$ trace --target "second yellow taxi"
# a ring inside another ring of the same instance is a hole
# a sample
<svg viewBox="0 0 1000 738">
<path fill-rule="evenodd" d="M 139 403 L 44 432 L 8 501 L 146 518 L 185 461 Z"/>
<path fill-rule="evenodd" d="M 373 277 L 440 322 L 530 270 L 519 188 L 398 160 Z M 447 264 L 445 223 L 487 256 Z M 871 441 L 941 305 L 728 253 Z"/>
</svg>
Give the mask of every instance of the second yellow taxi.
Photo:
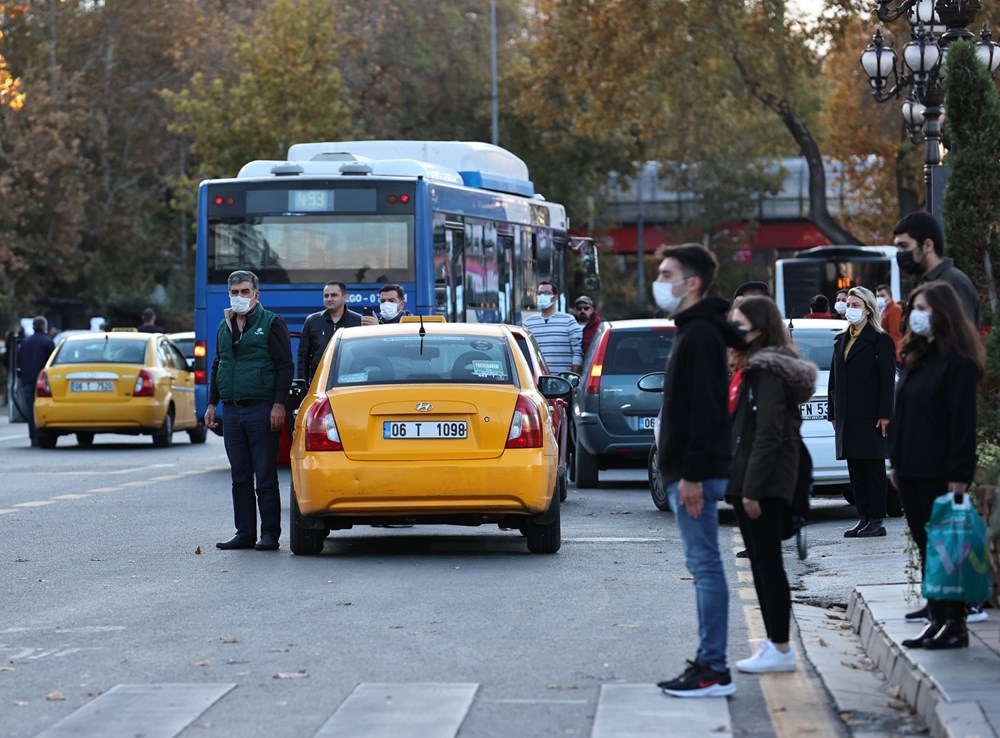
<svg viewBox="0 0 1000 738">
<path fill-rule="evenodd" d="M 533 553 L 555 553 L 562 544 L 557 486 L 558 450 L 547 398 L 567 398 L 572 388 L 567 380 L 553 376 L 534 378 L 509 329 L 501 325 L 450 324 L 413 320 L 401 324 L 341 329 L 334 334 L 296 417 L 291 456 L 293 490 L 290 503 L 290 548 L 294 554 L 320 554 L 330 530 L 349 529 L 355 525 L 414 524 L 494 525 L 522 531 Z"/>
</svg>

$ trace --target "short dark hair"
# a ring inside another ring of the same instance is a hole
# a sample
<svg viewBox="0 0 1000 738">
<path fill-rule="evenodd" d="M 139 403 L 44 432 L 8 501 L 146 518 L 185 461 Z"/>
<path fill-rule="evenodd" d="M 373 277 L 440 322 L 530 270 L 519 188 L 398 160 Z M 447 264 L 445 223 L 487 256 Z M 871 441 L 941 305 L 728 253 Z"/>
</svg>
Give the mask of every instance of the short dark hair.
<svg viewBox="0 0 1000 738">
<path fill-rule="evenodd" d="M 150 321 L 155 320 L 156 315 L 154 309 L 151 307 L 146 307 L 142 312 L 141 317 L 143 321 Z"/>
<path fill-rule="evenodd" d="M 935 253 L 939 257 L 943 257 L 944 249 L 944 238 L 942 228 L 935 217 L 924 211 L 917 211 L 903 217 L 895 226 L 892 233 L 894 237 L 898 235 L 906 235 L 912 237 L 919 245 L 928 239 L 932 240 Z"/>
<path fill-rule="evenodd" d="M 406 295 L 404 288 L 398 284 L 386 284 L 379 289 L 378 293 L 381 294 L 390 291 L 396 291 L 400 300 L 405 301 Z"/>
<path fill-rule="evenodd" d="M 824 295 L 821 294 L 814 296 L 810 302 L 810 310 L 813 312 L 825 313 L 829 311 L 829 301 Z"/>
<path fill-rule="evenodd" d="M 738 287 L 734 294 L 734 298 L 739 297 L 759 296 L 770 297 L 770 291 L 768 286 L 765 282 L 759 281 L 750 281 L 744 283 Z"/>
<path fill-rule="evenodd" d="M 341 292 L 345 295 L 347 294 L 347 289 L 346 285 L 342 282 L 333 280 L 326 283 L 325 286 L 335 286 L 339 288 Z"/>
<path fill-rule="evenodd" d="M 544 285 L 548 285 L 551 287 L 554 294 L 560 294 L 558 289 L 553 281 L 547 279 L 543 279 L 537 283 L 537 287 Z"/>
<path fill-rule="evenodd" d="M 716 255 L 700 244 L 694 243 L 688 243 L 674 246 L 662 246 L 657 250 L 656 255 L 659 259 L 673 258 L 678 262 L 685 277 L 697 276 L 701 282 L 701 295 L 707 294 L 713 282 L 718 271 L 718 263 Z"/>
<path fill-rule="evenodd" d="M 885 291 L 892 295 L 892 291 L 889 285 L 883 284 L 879 284 L 875 290 L 876 294 L 881 291 Z"/>
</svg>

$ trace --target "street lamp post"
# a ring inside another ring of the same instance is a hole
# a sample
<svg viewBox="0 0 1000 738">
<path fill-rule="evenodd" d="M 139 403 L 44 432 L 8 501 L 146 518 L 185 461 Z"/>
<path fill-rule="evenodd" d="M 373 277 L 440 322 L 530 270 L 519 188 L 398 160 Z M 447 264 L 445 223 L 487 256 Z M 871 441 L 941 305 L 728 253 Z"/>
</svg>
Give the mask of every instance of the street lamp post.
<svg viewBox="0 0 1000 738">
<path fill-rule="evenodd" d="M 912 89 L 902 108 L 902 113 L 912 136 L 922 133 L 925 145 L 924 168 L 925 192 L 928 211 L 941 221 L 940 179 L 943 175 L 942 124 L 944 97 L 942 84 L 944 66 L 948 45 L 958 39 L 974 39 L 973 33 L 967 29 L 981 9 L 981 0 L 901 0 L 895 8 L 890 7 L 891 0 L 877 0 L 876 14 L 882 23 L 891 23 L 906 14 L 911 27 L 911 41 L 903 47 L 903 65 L 899 66 L 896 51 L 886 44 L 880 27 L 876 30 L 871 43 L 861 55 L 861 64 L 869 79 L 873 95 L 877 102 L 885 102 L 899 97 L 904 90 Z M 1000 64 L 1000 47 L 992 42 L 988 25 L 983 25 L 981 40 L 976 46 L 977 58 L 993 73 Z"/>
</svg>

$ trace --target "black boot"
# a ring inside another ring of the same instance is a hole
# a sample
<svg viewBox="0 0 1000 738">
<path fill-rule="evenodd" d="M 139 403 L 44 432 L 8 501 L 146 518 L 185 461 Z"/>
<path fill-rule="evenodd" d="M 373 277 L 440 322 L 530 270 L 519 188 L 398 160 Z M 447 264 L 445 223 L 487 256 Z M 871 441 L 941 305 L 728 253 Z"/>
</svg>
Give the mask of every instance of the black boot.
<svg viewBox="0 0 1000 738">
<path fill-rule="evenodd" d="M 857 537 L 859 531 L 866 527 L 868 524 L 868 520 L 862 517 L 855 526 L 843 532 L 843 537 L 848 538 L 853 538 Z"/>
<path fill-rule="evenodd" d="M 945 605 L 945 624 L 938 633 L 924 644 L 925 648 L 935 650 L 965 648 L 969 645 L 968 631 L 966 625 L 966 607 L 963 602 L 947 601 Z"/>
<path fill-rule="evenodd" d="M 943 628 L 945 620 L 945 614 L 943 602 L 938 600 L 928 599 L 926 607 L 926 616 L 928 619 L 928 624 L 916 638 L 903 640 L 902 646 L 908 648 L 920 648 L 927 647 L 927 643 L 937 635 L 939 631 Z"/>
</svg>

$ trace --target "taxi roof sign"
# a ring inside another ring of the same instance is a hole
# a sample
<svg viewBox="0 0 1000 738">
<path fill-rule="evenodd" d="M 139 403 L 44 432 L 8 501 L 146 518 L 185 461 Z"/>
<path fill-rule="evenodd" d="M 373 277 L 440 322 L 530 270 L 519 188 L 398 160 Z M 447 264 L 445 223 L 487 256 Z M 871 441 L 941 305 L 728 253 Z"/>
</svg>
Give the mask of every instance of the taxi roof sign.
<svg viewBox="0 0 1000 738">
<path fill-rule="evenodd" d="M 400 318 L 400 323 L 445 323 L 446 321 L 445 317 L 440 315 L 423 316 L 415 315 L 405 315 Z"/>
</svg>

